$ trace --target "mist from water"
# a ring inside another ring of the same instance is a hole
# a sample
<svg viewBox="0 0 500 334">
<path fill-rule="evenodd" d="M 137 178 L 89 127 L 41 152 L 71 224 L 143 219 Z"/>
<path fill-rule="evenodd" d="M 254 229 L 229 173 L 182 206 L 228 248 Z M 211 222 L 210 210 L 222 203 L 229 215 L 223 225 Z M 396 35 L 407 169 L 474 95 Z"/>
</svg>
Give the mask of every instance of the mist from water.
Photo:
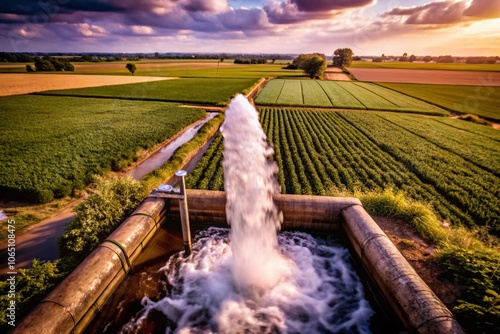
<svg viewBox="0 0 500 334">
<path fill-rule="evenodd" d="M 167 296 L 157 302 L 145 297 L 142 302 L 144 309 L 122 328 L 122 333 L 142 333 L 151 311 L 159 311 L 167 318 L 165 333 L 369 333 L 369 321 L 374 312 L 364 298 L 363 285 L 350 265 L 348 251 L 337 244 L 331 244 L 301 232 L 288 232 L 277 234 L 283 219 L 273 202 L 273 194 L 280 192 L 276 179 L 277 165 L 269 159 L 274 153 L 268 144 L 256 111 L 243 96 L 239 95 L 231 103 L 225 114 L 225 121 L 221 129 L 224 139 L 224 161 L 225 189 L 227 198 L 226 213 L 230 229 L 212 228 L 200 232 L 195 238 L 192 255 L 185 257 L 182 252 L 172 256 L 163 270 L 168 282 Z"/>
</svg>

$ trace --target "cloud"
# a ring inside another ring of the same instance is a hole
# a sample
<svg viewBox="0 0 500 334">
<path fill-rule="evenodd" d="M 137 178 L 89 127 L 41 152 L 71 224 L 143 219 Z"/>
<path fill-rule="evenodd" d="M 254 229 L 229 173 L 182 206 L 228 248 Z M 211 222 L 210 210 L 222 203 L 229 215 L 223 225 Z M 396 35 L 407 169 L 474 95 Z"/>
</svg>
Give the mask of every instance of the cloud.
<svg viewBox="0 0 500 334">
<path fill-rule="evenodd" d="M 409 7 L 396 7 L 382 15 L 385 17 L 400 17 L 404 18 L 406 24 L 417 25 L 451 25 L 458 24 L 485 19 L 500 17 L 500 0 L 475 0 L 471 1 L 463 0 L 460 1 L 452 0 L 432 2 L 421 6 Z"/>
<path fill-rule="evenodd" d="M 402 16 L 406 17 L 405 24 L 418 24 L 422 25 L 431 24 L 433 25 L 438 24 L 452 24 L 462 22 L 463 12 L 466 6 L 464 1 L 459 2 L 451 1 L 440 1 L 438 2 L 433 2 L 422 6 L 405 8 L 398 7 L 384 14 L 386 16 Z"/>
<path fill-rule="evenodd" d="M 299 11 L 308 12 L 315 12 L 336 11 L 340 11 L 348 9 L 363 7 L 371 5 L 376 1 L 372 0 L 317 0 L 313 1 L 309 0 L 290 0 L 291 3 L 296 5 Z"/>
<path fill-rule="evenodd" d="M 500 0 L 476 0 L 472 2 L 469 8 L 466 9 L 463 14 L 466 16 L 478 18 L 500 18 Z"/>
<path fill-rule="evenodd" d="M 371 5 L 375 3 L 375 0 L 318 0 L 314 1 L 304 0 L 286 0 L 282 2 L 274 1 L 270 1 L 264 8 L 268 16 L 270 22 L 276 24 L 289 24 L 312 20 L 321 20 L 328 19 L 341 12 L 350 9 L 362 7 Z"/>
</svg>

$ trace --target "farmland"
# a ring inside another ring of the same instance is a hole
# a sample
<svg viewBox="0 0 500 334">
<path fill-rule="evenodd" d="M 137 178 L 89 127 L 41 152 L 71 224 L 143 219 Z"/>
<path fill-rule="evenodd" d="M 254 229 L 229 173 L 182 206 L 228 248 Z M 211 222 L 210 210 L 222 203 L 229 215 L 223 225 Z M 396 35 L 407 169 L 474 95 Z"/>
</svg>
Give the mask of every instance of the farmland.
<svg viewBox="0 0 500 334">
<path fill-rule="evenodd" d="M 452 63 L 429 63 L 393 62 L 373 62 L 355 61 L 348 67 L 353 68 L 363 68 L 386 69 L 403 69 L 426 70 L 439 70 L 462 71 L 493 71 L 500 72 L 500 64 L 474 64 Z"/>
<path fill-rule="evenodd" d="M 315 107 L 383 110 L 427 113 L 437 115 L 446 115 L 447 112 L 437 107 L 416 99 L 394 91 L 371 83 L 353 82 L 344 82 L 301 80 L 276 79 L 269 82 L 255 100 L 255 103 L 262 105 L 300 106 Z"/>
<path fill-rule="evenodd" d="M 84 87 L 90 87 L 112 85 L 147 82 L 172 79 L 167 77 L 157 78 L 159 77 L 119 76 L 106 76 L 100 75 L 90 76 L 86 76 L 70 74 L 0 74 L 0 96 L 17 95 L 43 91 L 47 90 L 64 89 L 68 89 Z"/>
<path fill-rule="evenodd" d="M 227 103 L 232 96 L 247 89 L 256 83 L 259 80 L 252 78 L 233 79 L 223 78 L 182 78 L 180 79 L 133 84 L 63 90 L 58 90 L 45 92 L 41 94 L 68 96 L 106 98 L 114 98 L 140 100 L 182 102 L 214 104 L 222 104 Z"/>
<path fill-rule="evenodd" d="M 500 185 L 498 161 L 492 162 L 487 159 L 491 148 L 495 156 L 499 155 L 497 142 L 493 138 L 477 133 L 456 129 L 455 122 L 459 127 L 463 121 L 447 120 L 450 124 L 440 122 L 440 118 L 430 119 L 415 115 L 402 115 L 390 113 L 342 112 L 263 108 L 260 112 L 261 121 L 269 141 L 275 147 L 275 159 L 279 167 L 278 179 L 283 194 L 329 194 L 343 191 L 366 190 L 378 190 L 392 188 L 404 191 L 410 198 L 431 204 L 439 215 L 452 223 L 470 226 L 490 225 L 496 234 L 500 233 Z M 221 161 L 222 139 L 216 139 L 197 168 L 188 179 L 189 185 L 206 189 L 221 190 Z M 471 142 L 471 148 L 456 147 L 454 140 L 467 140 Z"/>
<path fill-rule="evenodd" d="M 122 169 L 135 159 L 137 151 L 150 148 L 172 136 L 185 127 L 206 115 L 203 110 L 180 108 L 175 104 L 160 102 L 127 101 L 114 99 L 107 100 L 86 98 L 39 96 L 13 96 L 0 98 L 1 109 L 0 116 L 3 132 L 0 142 L 0 194 L 10 199 L 39 202 L 47 202 L 54 198 L 66 196 L 74 190 L 83 188 L 91 179 L 94 174 L 101 174 L 107 171 Z"/>
<path fill-rule="evenodd" d="M 350 68 L 349 71 L 357 80 L 371 82 L 400 83 L 426 84 L 441 85 L 454 85 L 477 86 L 500 86 L 500 71 L 494 72 L 453 71 L 443 70 L 425 70 L 403 69 L 387 69 L 365 68 Z"/>
<path fill-rule="evenodd" d="M 136 76 L 174 77 L 197 78 L 219 77 L 220 78 L 251 78 L 258 79 L 262 77 L 302 76 L 302 72 L 297 70 L 282 70 L 283 64 L 234 64 L 230 59 L 224 62 L 218 63 L 212 60 L 205 61 L 199 60 L 195 61 L 179 60 L 157 60 L 151 61 L 144 60 L 135 62 L 137 67 Z M 110 75 L 131 76 L 129 72 L 125 67 L 126 62 L 118 62 L 94 63 L 74 63 L 75 67 L 74 74 L 97 75 Z M 21 63 L 15 64 L 0 64 L 0 73 L 26 73 L 26 64 Z M 63 72 L 62 75 L 69 75 Z M 33 73 L 33 75 L 38 75 L 38 73 Z"/>
<path fill-rule="evenodd" d="M 384 83 L 380 85 L 420 99 L 422 99 L 443 107 L 449 110 L 453 110 L 462 113 L 469 113 L 496 120 L 500 120 L 500 87 L 484 86 L 468 86 L 446 85 L 432 85 L 410 84 Z"/>
</svg>

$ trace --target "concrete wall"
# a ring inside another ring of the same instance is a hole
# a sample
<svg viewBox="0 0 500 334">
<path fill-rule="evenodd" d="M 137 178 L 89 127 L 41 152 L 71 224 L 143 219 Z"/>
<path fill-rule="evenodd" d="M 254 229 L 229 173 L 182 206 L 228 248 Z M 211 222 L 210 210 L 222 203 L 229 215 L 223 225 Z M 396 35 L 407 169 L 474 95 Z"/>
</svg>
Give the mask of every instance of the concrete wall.
<svg viewBox="0 0 500 334">
<path fill-rule="evenodd" d="M 362 207 L 360 201 L 354 198 L 337 198 L 316 196 L 276 195 L 275 200 L 284 217 L 283 229 L 330 231 L 340 227 L 344 228 L 363 266 L 409 330 L 416 333 L 462 333 L 462 330 L 449 311 L 422 280 Z M 177 200 L 169 200 L 149 198 L 59 285 L 14 329 L 13 333 L 60 333 L 81 332 L 128 272 L 138 256 L 164 220 L 167 211 L 171 217 L 177 216 L 179 208 Z M 190 221 L 197 224 L 218 225 L 226 225 L 225 204 L 225 192 L 187 190 Z"/>
</svg>

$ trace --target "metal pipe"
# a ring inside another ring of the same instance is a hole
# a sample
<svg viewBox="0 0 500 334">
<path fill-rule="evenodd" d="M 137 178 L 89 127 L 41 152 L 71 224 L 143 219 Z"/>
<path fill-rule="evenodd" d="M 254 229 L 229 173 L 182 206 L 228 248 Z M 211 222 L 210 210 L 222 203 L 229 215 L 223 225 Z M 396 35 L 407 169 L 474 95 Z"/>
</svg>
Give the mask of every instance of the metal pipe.
<svg viewBox="0 0 500 334">
<path fill-rule="evenodd" d="M 185 175 L 187 175 L 187 172 L 183 170 L 179 170 L 174 174 L 180 178 L 180 193 L 181 195 L 179 199 L 179 204 L 180 214 L 184 244 L 185 256 L 191 255 L 192 247 L 189 218 L 188 207 L 186 195 L 185 179 Z"/>
</svg>

